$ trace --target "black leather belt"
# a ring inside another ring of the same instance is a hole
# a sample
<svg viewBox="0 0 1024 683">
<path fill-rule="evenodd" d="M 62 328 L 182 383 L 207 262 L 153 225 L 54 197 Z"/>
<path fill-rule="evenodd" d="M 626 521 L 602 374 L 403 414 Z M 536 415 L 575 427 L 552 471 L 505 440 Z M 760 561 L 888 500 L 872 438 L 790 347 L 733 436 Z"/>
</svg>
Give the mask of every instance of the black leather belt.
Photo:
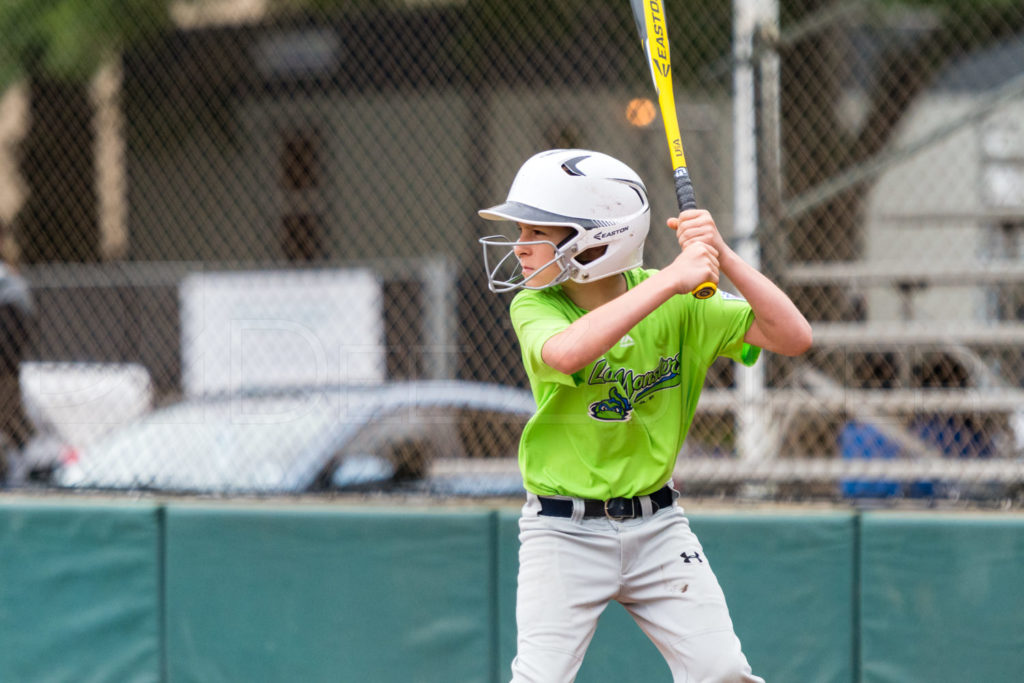
<svg viewBox="0 0 1024 683">
<path fill-rule="evenodd" d="M 614 498 L 607 500 L 584 499 L 584 518 L 606 517 L 616 520 L 629 519 L 643 516 L 642 506 L 641 502 L 643 497 L 632 498 Z M 573 513 L 573 500 L 538 496 L 541 506 L 539 514 L 547 516 L 571 517 Z M 648 495 L 652 503 L 652 514 L 661 509 L 671 506 L 673 501 L 673 491 L 668 485 Z"/>
</svg>

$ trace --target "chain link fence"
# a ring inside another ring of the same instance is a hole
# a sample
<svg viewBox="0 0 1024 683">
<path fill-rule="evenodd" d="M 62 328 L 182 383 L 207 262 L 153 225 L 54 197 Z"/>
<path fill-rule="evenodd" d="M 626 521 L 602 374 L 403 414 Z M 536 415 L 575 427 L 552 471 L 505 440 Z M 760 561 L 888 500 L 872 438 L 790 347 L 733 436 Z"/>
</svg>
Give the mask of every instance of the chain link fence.
<svg viewBox="0 0 1024 683">
<path fill-rule="evenodd" d="M 43 9 L 0 10 L 6 34 L 24 36 L 0 54 L 0 195 L 7 306 L 20 320 L 3 324 L 9 380 L 3 400 L 7 483 L 42 487 L 221 492 L 414 489 L 445 495 L 519 495 L 515 444 L 532 405 L 506 311 L 510 298 L 489 293 L 476 240 L 491 229 L 475 210 L 502 200 L 518 165 L 541 148 L 595 148 L 625 160 L 645 178 L 653 202 L 646 265 L 664 267 L 678 247 L 662 223 L 676 208 L 664 134 L 627 1 L 497 2 L 481 0 L 368 3 L 316 0 L 145 0 L 122 12 L 85 12 L 91 21 L 61 24 Z M 721 361 L 713 367 L 676 474 L 685 494 L 770 497 L 973 499 L 1019 504 L 1024 476 L 1024 12 L 1019 2 L 742 0 L 732 3 L 665 1 L 680 123 L 699 203 L 712 211 L 726 238 L 783 286 L 815 325 L 815 348 L 796 360 L 767 354 L 753 371 Z"/>
</svg>

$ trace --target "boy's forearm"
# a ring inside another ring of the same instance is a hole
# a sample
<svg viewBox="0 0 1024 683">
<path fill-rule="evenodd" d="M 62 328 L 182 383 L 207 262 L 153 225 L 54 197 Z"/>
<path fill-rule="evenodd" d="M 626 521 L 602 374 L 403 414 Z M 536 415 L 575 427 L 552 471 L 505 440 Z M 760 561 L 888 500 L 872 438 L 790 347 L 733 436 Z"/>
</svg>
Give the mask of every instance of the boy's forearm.
<svg viewBox="0 0 1024 683">
<path fill-rule="evenodd" d="M 752 308 L 758 330 L 765 338 L 764 348 L 787 355 L 796 355 L 803 352 L 810 345 L 811 333 L 810 324 L 789 297 L 769 278 L 739 257 L 732 249 L 727 248 L 720 258 L 721 270 Z"/>
<path fill-rule="evenodd" d="M 727 248 L 720 255 L 721 271 L 744 297 L 754 310 L 756 315 L 759 309 L 764 309 L 767 315 L 777 304 L 777 293 L 785 295 L 774 285 L 769 278 L 742 259 L 733 249 Z"/>
<path fill-rule="evenodd" d="M 616 298 L 589 312 L 575 321 L 567 328 L 547 341 L 542 350 L 543 359 L 549 366 L 566 374 L 577 372 L 606 353 L 641 320 L 676 293 L 672 280 L 662 271 L 653 275 Z"/>
</svg>

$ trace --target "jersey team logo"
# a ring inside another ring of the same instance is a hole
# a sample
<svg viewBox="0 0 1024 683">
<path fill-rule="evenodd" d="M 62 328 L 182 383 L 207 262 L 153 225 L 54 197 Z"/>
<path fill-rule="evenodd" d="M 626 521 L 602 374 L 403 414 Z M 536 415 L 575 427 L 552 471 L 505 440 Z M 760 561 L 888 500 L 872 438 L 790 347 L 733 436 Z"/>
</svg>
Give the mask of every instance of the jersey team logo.
<svg viewBox="0 0 1024 683">
<path fill-rule="evenodd" d="M 604 357 L 596 362 L 587 381 L 590 386 L 610 384 L 607 398 L 590 404 L 588 413 L 593 419 L 606 422 L 627 421 L 632 417 L 635 407 L 650 399 L 657 392 L 680 385 L 679 374 L 680 354 L 669 357 L 661 357 L 657 367 L 649 371 L 638 373 L 628 368 L 612 368 Z"/>
</svg>

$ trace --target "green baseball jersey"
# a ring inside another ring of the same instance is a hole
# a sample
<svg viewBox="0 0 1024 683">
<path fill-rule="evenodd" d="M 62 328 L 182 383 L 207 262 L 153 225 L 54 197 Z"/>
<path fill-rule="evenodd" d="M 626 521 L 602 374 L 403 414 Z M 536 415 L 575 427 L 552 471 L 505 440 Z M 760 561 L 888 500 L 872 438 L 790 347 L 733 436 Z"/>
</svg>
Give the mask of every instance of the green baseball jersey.
<svg viewBox="0 0 1024 683">
<path fill-rule="evenodd" d="M 542 290 L 523 290 L 513 299 L 509 312 L 521 346 L 523 361 L 538 408 L 523 430 L 518 453 L 526 490 L 541 495 L 563 495 L 599 499 L 645 495 L 663 486 L 671 477 L 677 457 L 692 421 L 707 371 L 717 356 L 726 356 L 752 366 L 761 350 L 742 341 L 754 318 L 746 300 L 720 292 L 705 300 L 675 295 L 642 320 L 601 357 L 573 375 L 563 374 L 542 362 L 543 343 L 585 314 L 558 286 Z M 624 273 L 629 289 L 658 271 L 637 269 Z"/>
</svg>

